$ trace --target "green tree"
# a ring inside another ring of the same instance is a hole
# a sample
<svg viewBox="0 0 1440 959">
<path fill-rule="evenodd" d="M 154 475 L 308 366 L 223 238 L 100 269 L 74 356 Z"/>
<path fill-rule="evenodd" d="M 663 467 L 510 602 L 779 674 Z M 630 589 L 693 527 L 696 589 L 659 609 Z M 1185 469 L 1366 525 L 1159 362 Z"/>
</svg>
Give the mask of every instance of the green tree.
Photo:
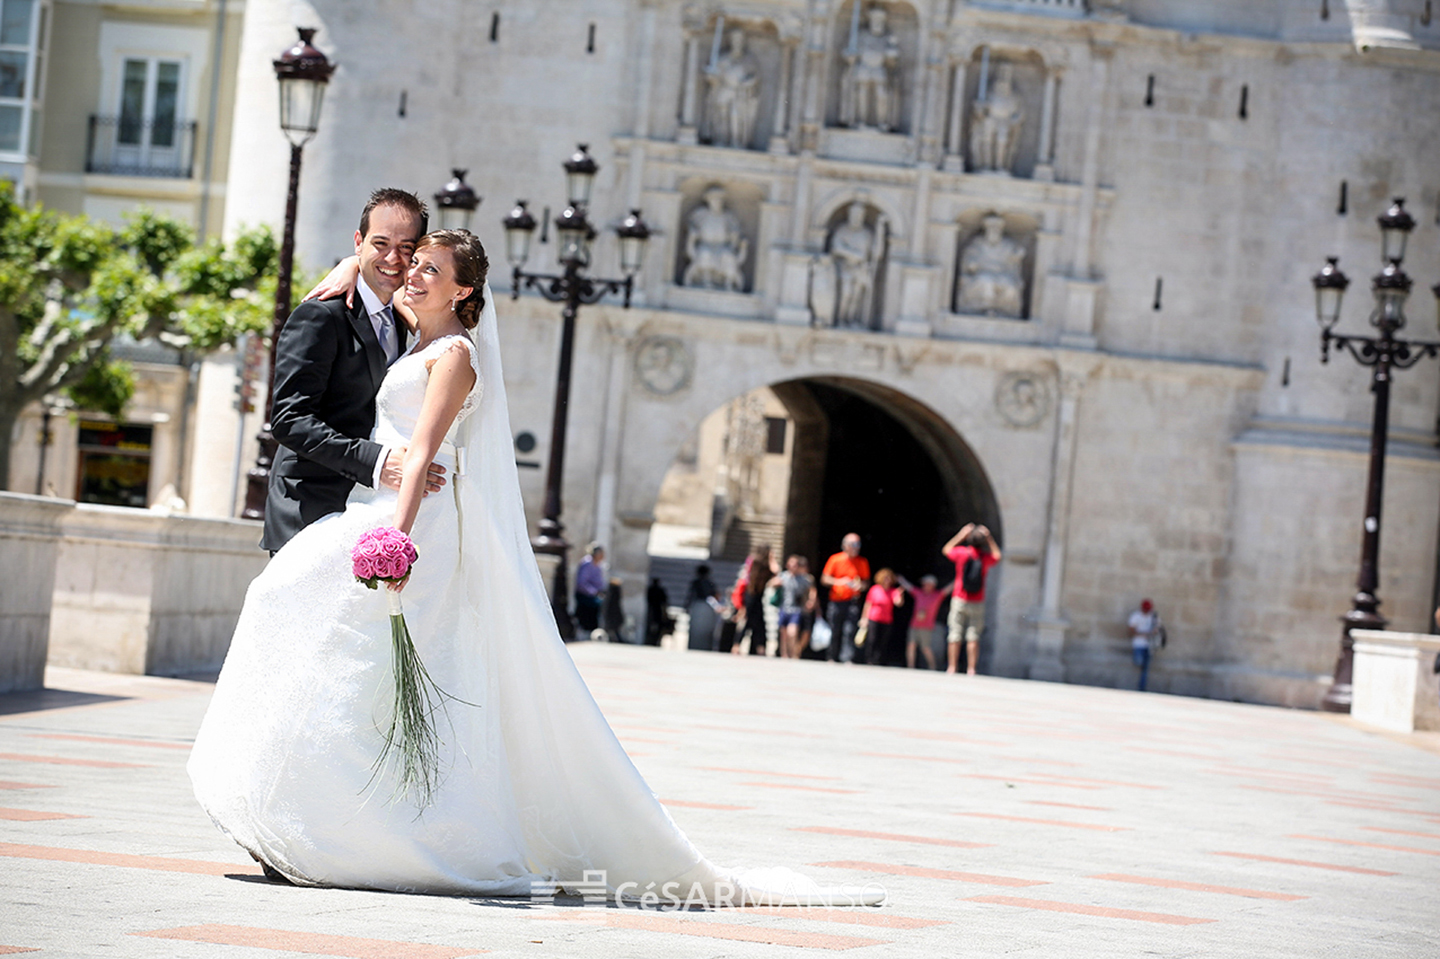
<svg viewBox="0 0 1440 959">
<path fill-rule="evenodd" d="M 112 360 L 108 347 L 116 337 L 153 338 L 182 349 L 209 351 L 234 340 L 240 333 L 268 330 L 274 295 L 277 245 L 267 228 L 243 232 L 228 247 L 215 239 L 197 246 L 189 226 L 144 209 L 128 217 L 124 228 L 116 229 L 89 219 L 18 204 L 9 184 L 0 184 L 0 487 L 8 475 L 14 425 L 25 407 L 52 393 L 67 392 L 79 407 L 119 415 L 134 390 L 130 367 Z"/>
</svg>

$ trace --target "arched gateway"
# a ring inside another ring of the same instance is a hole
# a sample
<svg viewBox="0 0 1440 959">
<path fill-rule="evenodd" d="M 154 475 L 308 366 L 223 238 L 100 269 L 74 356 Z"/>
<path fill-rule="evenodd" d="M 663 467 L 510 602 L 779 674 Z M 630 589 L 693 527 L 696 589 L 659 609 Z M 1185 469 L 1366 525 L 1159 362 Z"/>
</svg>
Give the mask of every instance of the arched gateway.
<svg viewBox="0 0 1440 959">
<path fill-rule="evenodd" d="M 651 539 L 652 573 L 661 577 L 678 603 L 685 578 L 700 561 L 708 561 L 725 577 L 753 546 L 762 544 L 808 557 L 815 573 L 847 532 L 859 532 L 873 570 L 889 566 L 914 581 L 931 572 L 946 582 L 953 571 L 940 554 L 940 547 L 964 522 L 983 522 L 1003 541 L 1002 519 L 992 485 L 975 453 L 946 419 L 927 405 L 890 386 L 854 377 L 824 375 L 785 380 L 734 397 L 707 416 L 677 452 L 657 495 L 655 531 Z"/>
</svg>

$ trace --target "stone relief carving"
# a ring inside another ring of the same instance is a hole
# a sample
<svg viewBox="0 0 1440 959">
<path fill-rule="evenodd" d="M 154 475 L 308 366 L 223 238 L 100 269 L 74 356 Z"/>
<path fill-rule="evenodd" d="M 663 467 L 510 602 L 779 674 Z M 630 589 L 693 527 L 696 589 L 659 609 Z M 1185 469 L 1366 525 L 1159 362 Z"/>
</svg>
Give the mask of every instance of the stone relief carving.
<svg viewBox="0 0 1440 959">
<path fill-rule="evenodd" d="M 1002 420 L 1013 428 L 1028 428 L 1039 424 L 1049 412 L 1051 399 L 1047 381 L 1041 374 L 1029 372 L 1011 372 L 1004 376 L 997 387 L 995 398 L 996 409 Z"/>
<path fill-rule="evenodd" d="M 873 227 L 867 224 L 867 207 L 861 200 L 853 200 L 847 208 L 845 220 L 834 228 L 829 239 L 827 256 L 818 258 L 812 263 L 810 304 L 814 320 L 818 325 L 855 328 L 870 328 L 873 322 L 872 311 L 876 282 L 888 238 L 888 223 L 883 215 L 878 217 Z"/>
<path fill-rule="evenodd" d="M 877 129 L 887 133 L 897 128 L 899 100 L 899 66 L 900 51 L 897 37 L 887 28 L 887 13 L 883 7 L 872 5 L 865 13 L 866 27 L 859 29 L 858 18 L 852 19 L 850 42 L 842 53 L 843 69 L 840 86 L 840 125 L 849 127 Z M 857 15 L 861 0 L 855 0 Z"/>
<path fill-rule="evenodd" d="M 1003 216 L 992 212 L 982 220 L 983 231 L 966 243 L 961 254 L 955 310 L 959 313 L 1018 318 L 1022 316 L 1025 290 L 1023 267 L 1026 250 L 1020 243 L 1005 235 L 1006 222 Z"/>
<path fill-rule="evenodd" d="M 683 286 L 739 291 L 744 287 L 743 265 L 749 254 L 749 242 L 743 234 L 739 217 L 726 207 L 726 190 L 716 184 L 704 192 L 704 203 L 691 211 L 686 219 L 685 251 L 688 262 L 682 277 Z"/>
<path fill-rule="evenodd" d="M 758 111 L 760 88 L 760 74 L 758 61 L 746 48 L 746 35 L 743 28 L 736 27 L 728 31 L 728 50 L 722 55 L 716 56 L 704 69 L 707 136 L 712 144 L 748 149 L 753 142 Z"/>
<path fill-rule="evenodd" d="M 693 374 L 694 360 L 681 339 L 669 336 L 648 336 L 637 345 L 634 363 L 634 368 L 637 380 L 648 392 L 660 396 L 672 395 L 689 386 Z"/>
<path fill-rule="evenodd" d="M 1011 172 L 1025 117 L 1023 103 L 1014 86 L 1014 70 L 1011 64 L 1002 62 L 997 66 L 993 84 L 987 84 L 988 77 L 981 75 L 981 88 L 972 107 L 970 145 L 972 168 L 978 171 Z"/>
</svg>

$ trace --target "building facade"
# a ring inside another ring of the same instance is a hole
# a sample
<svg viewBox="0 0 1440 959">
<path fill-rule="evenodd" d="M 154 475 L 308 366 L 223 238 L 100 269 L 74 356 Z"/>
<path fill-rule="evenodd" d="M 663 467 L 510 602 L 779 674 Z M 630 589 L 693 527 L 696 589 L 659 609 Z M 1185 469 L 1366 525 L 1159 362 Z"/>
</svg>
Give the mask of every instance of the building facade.
<svg viewBox="0 0 1440 959">
<path fill-rule="evenodd" d="M 0 0 L 0 177 L 15 183 L 22 200 L 121 226 L 126 214 L 145 206 L 190 224 L 201 238 L 219 236 L 225 215 L 225 193 L 231 150 L 230 133 L 244 6 L 239 0 L 139 0 L 126 4 L 87 0 Z M 233 350 L 203 358 L 151 344 L 123 343 L 112 352 L 133 366 L 137 389 L 122 422 L 70 408 L 62 397 L 32 408 L 17 423 L 8 488 L 112 505 L 198 508 L 205 515 L 230 516 L 235 499 L 225 470 L 238 460 L 215 434 L 200 431 L 199 423 L 237 418 L 233 388 L 245 359 Z"/>
<path fill-rule="evenodd" d="M 585 142 L 602 165 L 591 219 L 612 226 L 635 207 L 656 227 L 635 308 L 606 303 L 580 312 L 563 512 L 571 541 L 603 540 L 633 602 L 639 600 L 661 482 L 709 415 L 750 391 L 768 387 L 792 424 L 783 546 L 820 561 L 854 528 L 872 561 L 911 576 L 944 569 L 937 548 L 964 521 L 985 521 L 1003 543 L 981 667 L 996 674 L 1117 685 L 1133 682 L 1124 618 L 1143 596 L 1156 601 L 1172 640 L 1151 671 L 1155 688 L 1300 706 L 1318 703 L 1331 671 L 1358 557 L 1370 408 L 1368 372 L 1347 361 L 1321 366 L 1308 276 L 1332 254 L 1358 278 L 1380 267 L 1374 215 L 1403 195 L 1418 218 L 1407 262 L 1427 285 L 1440 270 L 1434 156 L 1440 145 L 1440 23 L 1409 0 L 1274 0 L 1258 3 L 1175 0 L 863 0 L 436 2 L 398 16 L 377 0 L 250 0 L 246 7 L 225 210 L 226 229 L 280 218 L 287 160 L 269 62 L 307 25 L 337 66 L 302 178 L 297 250 L 310 269 L 349 253 L 357 214 L 369 190 L 386 184 L 432 194 L 460 166 L 484 200 L 475 227 L 492 251 L 495 290 L 508 291 L 499 219 L 517 196 L 553 216 L 564 203 L 558 161 Z M 1396 628 L 1425 629 L 1434 606 L 1440 481 L 1435 443 L 1440 373 L 1423 365 L 1398 377 L 1392 408 L 1380 595 Z M 548 437 L 559 323 L 556 306 L 528 295 L 499 305 L 515 434 Z M 1410 333 L 1433 332 L 1433 304 L 1417 294 Z M 597 242 L 596 272 L 618 273 L 614 237 Z M 539 505 L 541 470 L 521 471 L 527 504 Z M 1363 326 L 1364 293 L 1353 293 L 1343 328 Z"/>
</svg>

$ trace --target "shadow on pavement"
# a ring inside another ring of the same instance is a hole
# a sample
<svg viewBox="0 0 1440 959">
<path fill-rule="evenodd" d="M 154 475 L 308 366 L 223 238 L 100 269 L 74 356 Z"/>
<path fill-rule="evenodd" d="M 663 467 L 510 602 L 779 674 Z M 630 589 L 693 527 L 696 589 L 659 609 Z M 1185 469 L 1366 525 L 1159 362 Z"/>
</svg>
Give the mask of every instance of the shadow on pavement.
<svg viewBox="0 0 1440 959">
<path fill-rule="evenodd" d="M 12 693 L 0 695 L 0 715 L 13 715 L 109 702 L 116 702 L 135 698 L 129 696 L 101 694 L 57 689 L 43 689 L 32 691 Z"/>
</svg>

